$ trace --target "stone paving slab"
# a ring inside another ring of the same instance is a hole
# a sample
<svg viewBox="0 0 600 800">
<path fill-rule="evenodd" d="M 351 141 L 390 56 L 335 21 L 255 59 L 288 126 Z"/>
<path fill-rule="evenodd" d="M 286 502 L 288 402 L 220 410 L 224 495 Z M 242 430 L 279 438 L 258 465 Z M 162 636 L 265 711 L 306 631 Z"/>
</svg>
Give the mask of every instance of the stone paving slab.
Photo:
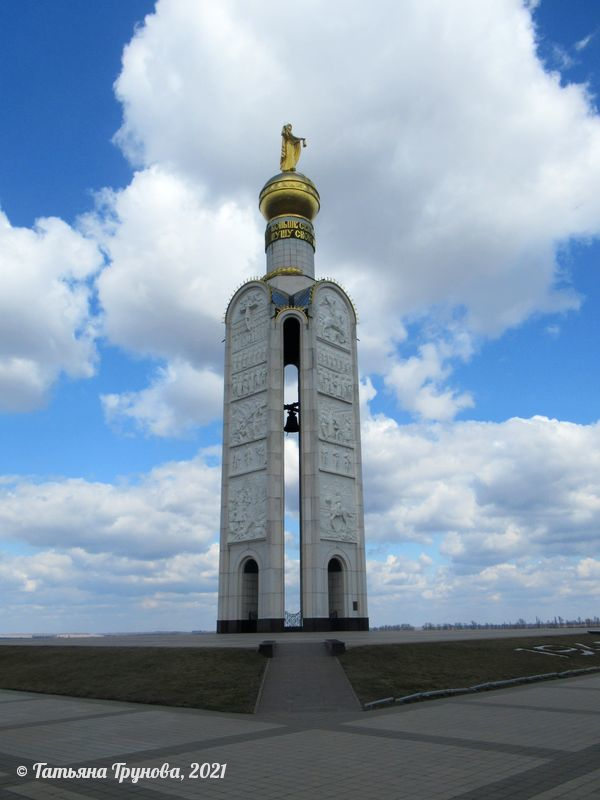
<svg viewBox="0 0 600 800">
<path fill-rule="evenodd" d="M 275 737 L 267 741 L 268 758 L 265 758 L 265 741 L 240 743 L 222 748 L 212 748 L 200 754 L 196 751 L 181 754 L 168 762 L 189 769 L 189 764 L 199 759 L 210 762 L 228 762 L 229 778 L 240 782 L 245 775 L 255 797 L 291 797 L 313 800 L 329 793 L 338 798 L 352 797 L 369 787 L 367 798 L 404 798 L 418 800 L 432 797 L 451 798 L 459 791 L 483 786 L 492 779 L 502 779 L 542 764 L 544 760 L 493 752 L 473 753 L 469 759 L 464 750 L 449 746 L 425 745 L 408 741 L 383 741 L 359 734 L 316 730 L 309 730 Z M 175 782 L 145 781 L 144 786 L 176 797 L 191 798 L 198 796 L 199 785 L 193 781 Z M 231 797 L 231 787 L 226 779 L 202 785 L 203 793 L 210 792 L 211 798 Z M 360 781 L 357 787 L 357 768 L 360 764 Z M 158 763 L 154 759 L 143 764 L 147 766 Z"/>
<path fill-rule="evenodd" d="M 435 708 L 430 701 L 427 708 L 413 706 L 401 712 L 363 723 L 355 722 L 345 724 L 377 729 L 425 734 L 433 732 L 441 736 L 494 743 L 509 743 L 526 747 L 532 743 L 544 748 L 575 752 L 600 742 L 600 715 L 590 716 L 568 711 L 560 716 L 542 709 L 520 708 L 517 704 L 510 708 L 504 708 L 500 705 L 492 711 L 485 703 L 466 703 L 459 700 L 448 701 L 438 700 Z"/>
<path fill-rule="evenodd" d="M 557 800 L 560 798 L 569 798 L 569 800 L 584 800 L 591 797 L 600 797 L 600 768 L 579 777 L 560 784 L 552 789 L 546 791 L 536 795 L 530 800 Z"/>
<path fill-rule="evenodd" d="M 239 734 L 258 733 L 277 726 L 273 723 L 260 722 L 249 716 L 236 719 L 226 715 L 197 715 L 185 709 L 170 709 L 147 706 L 138 710 L 113 716 L 116 704 L 110 706 L 111 715 L 98 718 L 95 713 L 92 718 L 65 722 L 41 723 L 33 727 L 0 729 L 0 752 L 22 756 L 33 761 L 44 761 L 57 765 L 101 759 L 115 756 L 122 752 L 132 753 Z M 69 715 L 71 710 L 69 702 L 65 702 L 64 714 Z"/>
<path fill-rule="evenodd" d="M 42 722 L 57 720 L 67 717 L 71 718 L 84 717 L 101 714 L 123 713 L 123 710 L 117 707 L 107 707 L 96 702 L 56 696 L 40 695 L 34 700 L 29 696 L 30 702 L 22 702 L 5 703 L 1 706 L 0 717 L 0 737 L 2 728 L 11 727 L 33 723 L 37 725 Z"/>
<path fill-rule="evenodd" d="M 2 710 L 16 706 L 47 708 L 50 700 L 65 721 L 17 723 L 0 731 L 0 799 L 103 800 L 118 798 L 169 800 L 180 797 L 294 799 L 465 800 L 595 800 L 600 797 L 600 721 L 596 713 L 581 713 L 582 694 L 589 696 L 589 712 L 600 708 L 600 675 L 543 684 L 487 692 L 472 698 L 458 697 L 371 712 L 351 711 L 237 715 L 89 700 L 89 715 L 72 719 L 72 708 L 88 701 L 2 692 Z M 107 780 L 35 780 L 31 772 L 35 759 L 58 765 L 107 766 L 119 760 L 131 766 L 158 766 L 166 762 L 188 769 L 193 762 L 227 763 L 224 779 L 175 781 L 148 778 L 135 785 Z M 28 776 L 20 779 L 15 772 L 19 765 L 28 767 Z M 551 712 L 541 704 L 545 695 L 553 704 Z"/>
</svg>

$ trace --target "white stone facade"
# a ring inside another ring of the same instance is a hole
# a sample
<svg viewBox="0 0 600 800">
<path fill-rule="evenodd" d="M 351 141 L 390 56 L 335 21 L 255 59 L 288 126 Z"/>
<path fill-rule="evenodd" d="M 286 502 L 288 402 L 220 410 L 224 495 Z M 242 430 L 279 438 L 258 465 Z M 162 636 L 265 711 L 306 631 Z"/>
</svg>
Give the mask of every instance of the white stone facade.
<svg viewBox="0 0 600 800">
<path fill-rule="evenodd" d="M 312 221 L 321 206 L 317 189 L 307 177 L 291 170 L 269 179 L 260 193 L 259 206 L 267 221 L 265 241 L 267 271 L 264 279 L 249 281 L 236 292 L 226 311 L 226 338 L 218 632 L 275 631 L 284 629 L 284 368 L 290 363 L 298 367 L 299 435 L 300 460 L 300 566 L 302 627 L 306 630 L 368 630 L 355 310 L 345 292 L 332 281 L 314 280 L 315 237 Z"/>
<path fill-rule="evenodd" d="M 283 428 L 284 326 L 287 320 L 295 319 L 299 368 L 301 503 L 301 605 L 306 630 L 354 629 L 368 626 L 366 586 L 355 313 L 351 302 L 337 284 L 295 275 L 279 275 L 269 281 L 252 281 L 240 288 L 230 303 L 226 316 L 226 360 L 219 607 L 218 630 L 236 632 L 242 630 L 281 630 L 284 617 L 284 524 Z M 307 307 L 278 309 L 272 300 L 272 289 L 296 294 L 310 288 Z M 256 575 L 244 572 L 253 561 L 258 569 L 256 619 L 243 619 L 249 587 L 256 586 Z M 331 574 L 331 559 L 337 559 L 338 574 Z"/>
</svg>

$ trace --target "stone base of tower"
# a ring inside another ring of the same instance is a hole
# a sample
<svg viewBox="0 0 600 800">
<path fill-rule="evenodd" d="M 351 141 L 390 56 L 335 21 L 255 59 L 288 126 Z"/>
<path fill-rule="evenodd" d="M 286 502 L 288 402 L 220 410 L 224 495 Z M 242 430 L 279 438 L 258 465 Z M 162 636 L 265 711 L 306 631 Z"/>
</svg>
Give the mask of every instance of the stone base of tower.
<svg viewBox="0 0 600 800">
<path fill-rule="evenodd" d="M 217 633 L 221 633 L 225 634 L 229 633 L 233 634 L 246 633 L 270 633 L 283 632 L 284 628 L 284 620 L 275 618 L 273 619 L 268 619 L 248 620 L 244 619 L 234 620 L 217 620 Z"/>
<path fill-rule="evenodd" d="M 285 631 L 284 619 L 261 619 L 254 621 L 242 619 L 238 620 L 217 620 L 217 634 L 262 633 L 276 633 Z M 361 631 L 369 631 L 369 618 L 348 617 L 350 618 L 309 618 L 303 619 L 302 628 L 296 629 L 305 632 Z"/>
<path fill-rule="evenodd" d="M 306 632 L 355 631 L 369 631 L 369 617 L 354 617 L 320 618 L 316 618 L 304 618 L 303 623 L 302 630 Z"/>
</svg>

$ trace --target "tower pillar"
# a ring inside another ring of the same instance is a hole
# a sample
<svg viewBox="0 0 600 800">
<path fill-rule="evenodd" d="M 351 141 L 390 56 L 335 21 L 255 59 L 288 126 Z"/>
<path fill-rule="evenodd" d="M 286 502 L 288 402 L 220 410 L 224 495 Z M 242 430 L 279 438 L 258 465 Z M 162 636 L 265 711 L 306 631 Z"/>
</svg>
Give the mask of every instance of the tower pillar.
<svg viewBox="0 0 600 800">
<path fill-rule="evenodd" d="M 356 335 L 356 315 L 352 302 L 336 282 L 315 279 L 314 265 L 315 237 L 312 222 L 321 204 L 315 184 L 293 168 L 285 169 L 267 182 L 260 193 L 259 206 L 267 221 L 265 243 L 267 272 L 261 280 L 248 281 L 234 295 L 225 314 L 226 337 L 218 633 L 284 630 L 284 450 L 283 443 L 284 367 L 293 362 L 299 370 L 300 532 L 301 614 L 304 631 L 368 630 Z M 292 164 L 301 140 L 291 135 L 291 126 L 285 126 L 296 150 L 282 158 L 282 164 Z"/>
</svg>

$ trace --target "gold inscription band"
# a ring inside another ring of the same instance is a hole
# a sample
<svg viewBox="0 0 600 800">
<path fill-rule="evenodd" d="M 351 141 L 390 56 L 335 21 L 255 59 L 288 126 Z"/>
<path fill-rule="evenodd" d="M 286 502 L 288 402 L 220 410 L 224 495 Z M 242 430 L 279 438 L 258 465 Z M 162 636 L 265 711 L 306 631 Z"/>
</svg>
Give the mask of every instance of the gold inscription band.
<svg viewBox="0 0 600 800">
<path fill-rule="evenodd" d="M 308 242 L 314 250 L 315 244 L 314 229 L 307 221 L 300 219 L 284 219 L 271 222 L 267 226 L 265 233 L 265 250 L 271 244 L 279 240 L 290 239 L 298 239 Z"/>
</svg>

